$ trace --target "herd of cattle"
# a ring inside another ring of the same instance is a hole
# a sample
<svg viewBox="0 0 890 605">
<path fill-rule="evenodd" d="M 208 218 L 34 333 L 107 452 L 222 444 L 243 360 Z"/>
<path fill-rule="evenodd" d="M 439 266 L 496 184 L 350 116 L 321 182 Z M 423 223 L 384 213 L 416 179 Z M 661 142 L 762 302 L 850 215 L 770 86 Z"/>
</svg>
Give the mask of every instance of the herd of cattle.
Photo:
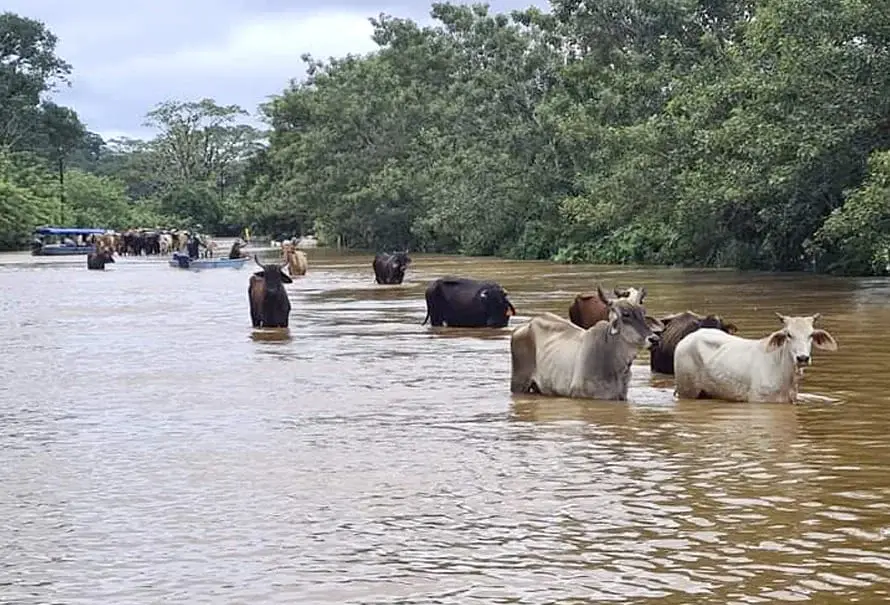
<svg viewBox="0 0 890 605">
<path fill-rule="evenodd" d="M 95 251 L 90 253 L 87 258 L 87 268 L 93 270 L 104 270 L 106 264 L 115 263 L 114 256 L 143 256 L 165 255 L 177 252 L 185 252 L 190 242 L 195 242 L 195 248 L 203 248 L 199 255 L 212 258 L 218 249 L 218 244 L 207 235 L 186 230 L 169 230 L 132 229 L 119 233 L 111 232 L 100 235 L 90 235 L 83 242 L 95 245 Z"/>
<path fill-rule="evenodd" d="M 110 251 L 120 256 L 165 255 L 185 251 L 187 243 L 193 234 L 189 230 L 165 229 L 130 229 L 119 233 L 108 233 L 101 235 L 90 236 L 90 243 L 94 244 L 98 251 Z M 194 232 L 194 236 L 200 240 L 204 256 L 212 257 L 218 248 L 217 243 L 207 235 Z"/>
<path fill-rule="evenodd" d="M 812 347 L 833 352 L 838 346 L 831 333 L 814 326 L 820 315 L 788 317 L 777 313 L 782 327 L 757 340 L 736 336 L 737 327 L 714 314 L 702 315 L 688 310 L 656 319 L 647 315 L 644 303 L 646 288 L 615 288 L 611 297 L 598 286 L 595 293 L 578 294 L 568 308 L 568 320 L 548 311 L 513 329 L 511 340 L 511 392 L 606 400 L 626 400 L 634 359 L 643 348 L 648 348 L 651 372 L 675 376 L 675 395 L 685 399 L 709 398 L 743 402 L 795 402 L 804 367 L 810 364 Z M 427 312 L 422 325 L 474 328 L 505 328 L 516 311 L 505 289 L 495 282 L 448 276 L 434 280 L 425 290 Z M 263 264 L 254 256 L 260 270 L 250 276 L 248 291 L 251 318 L 254 328 L 288 328 L 291 306 L 284 285 L 294 281 L 281 264 Z M 372 264 L 377 284 L 401 284 L 411 260 L 407 252 L 377 253 Z"/>
</svg>

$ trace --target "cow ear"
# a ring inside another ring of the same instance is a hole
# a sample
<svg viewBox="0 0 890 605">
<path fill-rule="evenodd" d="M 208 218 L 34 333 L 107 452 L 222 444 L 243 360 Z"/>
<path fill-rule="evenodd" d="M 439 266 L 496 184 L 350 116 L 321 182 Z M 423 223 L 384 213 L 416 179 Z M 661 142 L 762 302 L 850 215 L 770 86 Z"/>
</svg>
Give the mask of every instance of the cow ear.
<svg viewBox="0 0 890 605">
<path fill-rule="evenodd" d="M 821 329 L 815 329 L 812 334 L 812 341 L 815 346 L 820 349 L 830 351 L 836 351 L 838 347 L 837 343 L 830 333 Z"/>
<path fill-rule="evenodd" d="M 620 319 L 620 315 L 617 310 L 610 306 L 609 311 L 608 319 L 609 323 L 609 332 L 612 336 L 618 334 L 621 330 L 622 324 Z"/>
<path fill-rule="evenodd" d="M 293 283 L 292 279 L 288 274 L 283 271 L 280 272 L 282 282 L 288 284 Z"/>
<path fill-rule="evenodd" d="M 735 334 L 739 331 L 736 325 L 732 323 L 723 323 L 724 331 L 729 334 Z"/>
<path fill-rule="evenodd" d="M 681 315 L 681 313 L 674 313 L 660 318 L 660 321 L 666 326 L 672 321 Z"/>
<path fill-rule="evenodd" d="M 659 320 L 650 316 L 646 315 L 645 317 L 645 321 L 649 328 L 654 332 L 663 332 L 665 328 L 664 324 Z"/>
<path fill-rule="evenodd" d="M 265 278 L 265 271 L 263 270 L 253 273 L 255 274 L 253 275 L 261 278 Z"/>
<path fill-rule="evenodd" d="M 789 333 L 783 329 L 773 333 L 769 336 L 767 344 L 767 352 L 773 351 L 783 346 L 790 337 Z"/>
</svg>

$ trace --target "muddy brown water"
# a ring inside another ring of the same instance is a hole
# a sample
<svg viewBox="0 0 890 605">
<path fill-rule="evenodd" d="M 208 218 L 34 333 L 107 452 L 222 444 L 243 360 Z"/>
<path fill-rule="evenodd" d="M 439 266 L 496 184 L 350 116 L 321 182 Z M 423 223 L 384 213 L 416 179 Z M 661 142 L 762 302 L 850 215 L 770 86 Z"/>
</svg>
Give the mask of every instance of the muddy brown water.
<svg viewBox="0 0 890 605">
<path fill-rule="evenodd" d="M 288 287 L 293 307 L 290 341 L 252 339 L 246 293 L 249 268 L 193 272 L 171 269 L 164 261 L 120 259 L 105 272 L 86 271 L 84 259 L 35 259 L 25 254 L 0 255 L 0 320 L 4 341 L 0 377 L 0 602 L 21 604 L 54 603 L 666 603 L 885 602 L 890 586 L 890 436 L 888 432 L 890 281 L 720 271 L 599 267 L 416 255 L 403 286 L 375 286 L 370 256 L 309 249 L 310 274 Z M 838 352 L 816 352 L 798 405 L 674 401 L 671 379 L 650 377 L 645 353 L 638 358 L 627 404 L 509 395 L 509 330 L 435 330 L 423 325 L 425 283 L 445 273 L 497 279 L 508 289 L 519 314 L 511 326 L 547 309 L 564 315 L 573 294 L 594 284 L 647 286 L 650 314 L 692 309 L 719 313 L 737 323 L 743 336 L 762 336 L 779 326 L 774 314 L 823 314 L 820 324 L 838 339 Z"/>
</svg>

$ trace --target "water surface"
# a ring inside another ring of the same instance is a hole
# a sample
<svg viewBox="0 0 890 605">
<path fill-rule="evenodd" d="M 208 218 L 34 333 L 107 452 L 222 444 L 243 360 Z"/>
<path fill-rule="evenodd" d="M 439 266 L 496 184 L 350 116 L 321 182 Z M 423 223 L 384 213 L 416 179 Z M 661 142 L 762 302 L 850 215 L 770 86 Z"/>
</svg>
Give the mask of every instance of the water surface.
<svg viewBox="0 0 890 605">
<path fill-rule="evenodd" d="M 890 281 L 716 271 L 599 267 L 416 255 L 403 286 L 376 286 L 369 255 L 348 255 L 309 249 L 309 274 L 288 287 L 293 307 L 289 342 L 252 340 L 247 302 L 248 267 L 195 272 L 170 269 L 164 261 L 121 258 L 105 272 L 86 271 L 84 259 L 36 259 L 24 254 L 0 255 L 0 326 L 5 339 L 0 378 L 0 602 L 21 604 L 54 603 L 667 603 L 883 602 L 890 587 L 890 487 L 887 402 L 890 343 L 882 336 L 890 316 Z M 509 395 L 509 330 L 441 330 L 423 326 L 425 283 L 444 274 L 497 279 L 508 289 L 519 314 L 513 326 L 544 310 L 565 315 L 573 295 L 596 284 L 646 286 L 651 315 L 691 309 L 721 314 L 737 324 L 743 336 L 760 337 L 780 326 L 774 314 L 823 314 L 819 323 L 839 340 L 838 352 L 816 352 L 798 405 L 674 401 L 670 378 L 650 376 L 644 353 L 637 362 L 627 404 Z"/>
</svg>

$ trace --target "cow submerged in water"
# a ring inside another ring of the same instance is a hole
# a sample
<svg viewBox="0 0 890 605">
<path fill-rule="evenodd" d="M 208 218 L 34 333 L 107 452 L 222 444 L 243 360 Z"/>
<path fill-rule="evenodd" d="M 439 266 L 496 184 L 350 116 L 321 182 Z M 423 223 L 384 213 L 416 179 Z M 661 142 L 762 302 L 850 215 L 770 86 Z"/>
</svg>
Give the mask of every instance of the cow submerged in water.
<svg viewBox="0 0 890 605">
<path fill-rule="evenodd" d="M 287 328 L 289 323 L 289 317 L 291 306 L 284 284 L 289 284 L 293 281 L 279 264 L 261 264 L 254 254 L 255 263 L 262 269 L 250 276 L 248 290 L 251 319 L 254 328 Z"/>
<path fill-rule="evenodd" d="M 683 312 L 658 318 L 665 327 L 661 335 L 660 342 L 650 349 L 650 368 L 652 372 L 670 375 L 674 374 L 674 352 L 678 343 L 688 335 L 702 328 L 711 328 L 718 329 L 729 334 L 734 334 L 738 331 L 736 325 L 726 321 L 719 316 L 711 314 L 704 316 L 688 310 Z"/>
<path fill-rule="evenodd" d="M 506 290 L 495 282 L 448 276 L 437 279 L 429 285 L 425 292 L 427 307 L 427 314 L 422 325 L 429 321 L 432 326 L 440 326 L 472 328 L 482 327 L 493 328 L 503 328 L 508 325 L 510 316 L 515 315 L 516 310 L 508 298 Z"/>
<path fill-rule="evenodd" d="M 686 399 L 710 398 L 738 402 L 759 402 L 792 403 L 796 401 L 803 367 L 811 364 L 811 347 L 834 352 L 838 345 L 830 332 L 813 327 L 820 316 L 789 317 L 776 313 L 782 323 L 782 328 L 760 339 L 750 339 L 734 336 L 715 328 L 701 328 L 683 338 L 676 347 L 674 354 L 674 368 L 677 396 Z"/>
<path fill-rule="evenodd" d="M 372 265 L 375 275 L 375 279 L 377 284 L 394 285 L 400 284 L 403 282 L 406 270 L 411 261 L 407 251 L 400 251 L 391 253 L 379 253 L 375 255 Z"/>
<path fill-rule="evenodd" d="M 641 348 L 658 342 L 658 332 L 664 328 L 661 322 L 647 315 L 645 308 L 634 300 L 625 297 L 609 300 L 598 285 L 596 295 L 608 311 L 608 319 L 585 329 L 552 313 L 545 313 L 516 328 L 511 337 L 511 392 L 516 393 L 537 393 L 545 395 L 606 400 L 626 400 L 631 374 L 632 362 Z"/>
<path fill-rule="evenodd" d="M 112 250 L 108 248 L 89 253 L 87 256 L 87 266 L 88 270 L 104 270 L 107 263 L 115 263 Z"/>
</svg>

